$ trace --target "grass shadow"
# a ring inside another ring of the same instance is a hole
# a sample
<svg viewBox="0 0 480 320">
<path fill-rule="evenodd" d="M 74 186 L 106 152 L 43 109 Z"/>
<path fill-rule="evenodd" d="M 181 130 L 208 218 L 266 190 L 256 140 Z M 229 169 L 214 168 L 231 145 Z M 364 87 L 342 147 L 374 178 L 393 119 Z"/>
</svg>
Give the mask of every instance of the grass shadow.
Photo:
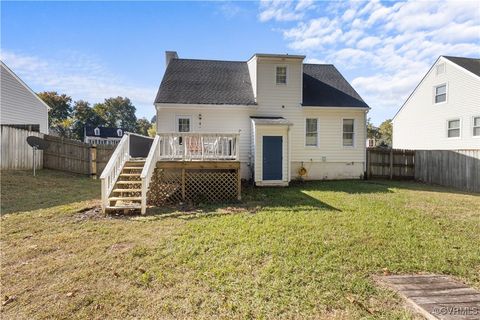
<svg viewBox="0 0 480 320">
<path fill-rule="evenodd" d="M 66 205 L 75 202 L 98 199 L 100 198 L 100 181 L 91 179 L 87 176 L 59 171 L 45 169 L 37 171 L 37 175 L 34 177 L 32 171 L 1 171 L 1 213 L 4 214 L 28 211 L 48 208 L 61 205 Z"/>
</svg>

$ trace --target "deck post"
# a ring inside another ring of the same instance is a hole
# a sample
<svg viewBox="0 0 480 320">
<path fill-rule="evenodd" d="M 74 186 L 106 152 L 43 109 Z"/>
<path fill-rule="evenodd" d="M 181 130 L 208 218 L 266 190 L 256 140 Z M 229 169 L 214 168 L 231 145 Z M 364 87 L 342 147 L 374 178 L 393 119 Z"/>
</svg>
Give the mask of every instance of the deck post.
<svg viewBox="0 0 480 320">
<path fill-rule="evenodd" d="M 181 187 L 182 185 L 182 200 L 184 203 L 186 199 L 186 195 L 185 178 L 185 168 L 182 168 L 181 175 L 182 182 Z"/>
<path fill-rule="evenodd" d="M 237 198 L 240 202 L 241 198 L 241 173 L 240 166 L 237 170 Z"/>
<path fill-rule="evenodd" d="M 390 149 L 390 180 L 394 179 L 393 178 L 393 149 Z"/>
</svg>

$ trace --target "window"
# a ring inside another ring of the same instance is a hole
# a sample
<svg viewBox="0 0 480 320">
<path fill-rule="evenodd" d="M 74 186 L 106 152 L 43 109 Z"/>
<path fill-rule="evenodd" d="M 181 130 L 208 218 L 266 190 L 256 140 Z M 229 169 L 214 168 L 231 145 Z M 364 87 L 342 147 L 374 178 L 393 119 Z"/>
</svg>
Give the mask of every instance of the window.
<svg viewBox="0 0 480 320">
<path fill-rule="evenodd" d="M 455 119 L 453 120 L 449 120 L 448 123 L 447 134 L 448 138 L 451 138 L 460 137 L 460 121 L 459 119 Z"/>
<path fill-rule="evenodd" d="M 285 66 L 277 66 L 276 69 L 276 84 L 286 84 L 287 82 L 287 67 Z"/>
<path fill-rule="evenodd" d="M 94 129 L 94 135 L 99 136 L 100 134 L 100 130 L 98 127 Z"/>
<path fill-rule="evenodd" d="M 306 119 L 306 130 L 305 145 L 308 146 L 318 146 L 318 119 L 314 118 L 310 118 Z"/>
<path fill-rule="evenodd" d="M 441 74 L 445 73 L 445 63 L 443 63 L 436 66 L 436 74 L 437 76 Z"/>
<path fill-rule="evenodd" d="M 441 84 L 443 85 L 436 86 L 435 89 L 435 103 L 441 103 L 446 101 L 446 95 L 447 97 L 446 88 L 446 84 Z"/>
<path fill-rule="evenodd" d="M 190 132 L 191 130 L 191 116 L 178 116 L 177 119 L 177 131 L 180 132 Z"/>
<path fill-rule="evenodd" d="M 473 136 L 480 137 L 480 116 L 475 116 L 477 117 L 473 117 Z"/>
<path fill-rule="evenodd" d="M 354 119 L 343 119 L 343 146 L 348 147 L 353 147 L 354 145 Z"/>
<path fill-rule="evenodd" d="M 123 134 L 123 133 L 122 129 L 117 129 L 117 134 L 120 138 Z"/>
</svg>

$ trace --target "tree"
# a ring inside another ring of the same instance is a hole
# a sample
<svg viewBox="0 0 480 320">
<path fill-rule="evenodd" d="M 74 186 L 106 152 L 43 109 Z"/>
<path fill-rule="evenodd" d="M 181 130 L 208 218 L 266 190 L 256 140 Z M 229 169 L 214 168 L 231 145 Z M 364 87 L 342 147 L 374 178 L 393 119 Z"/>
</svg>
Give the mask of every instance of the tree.
<svg viewBox="0 0 480 320">
<path fill-rule="evenodd" d="M 371 122 L 371 120 L 369 117 L 367 120 L 367 138 L 372 139 L 378 139 L 380 138 L 380 134 L 377 126 L 376 128 Z"/>
<path fill-rule="evenodd" d="M 155 114 L 151 119 L 151 123 L 153 124 L 156 123 L 157 116 Z"/>
<path fill-rule="evenodd" d="M 138 119 L 137 122 L 137 128 L 136 132 L 139 134 L 143 135 L 148 136 L 148 132 L 152 125 L 145 117 L 144 118 Z"/>
<path fill-rule="evenodd" d="M 136 109 L 128 98 L 120 97 L 112 98 L 105 99 L 104 103 L 98 103 L 93 106 L 93 110 L 104 120 L 106 126 L 115 127 L 120 127 L 127 131 L 136 132 L 137 126 L 137 119 L 135 115 Z"/>
<path fill-rule="evenodd" d="M 83 140 L 84 136 L 84 131 L 86 126 L 91 126 L 96 127 L 104 124 L 105 121 L 90 107 L 89 103 L 83 100 L 79 100 L 74 103 L 73 112 L 73 116 L 72 135 L 74 139 Z"/>
<path fill-rule="evenodd" d="M 156 133 L 156 123 L 153 123 L 149 129 L 148 130 L 148 135 L 151 137 L 155 137 Z"/>
<path fill-rule="evenodd" d="M 380 134 L 382 143 L 386 144 L 387 146 L 391 146 L 392 144 L 392 120 L 390 119 L 388 119 L 383 122 L 380 125 L 378 130 Z"/>
<path fill-rule="evenodd" d="M 71 104 L 72 100 L 71 97 L 61 93 L 61 95 L 54 91 L 48 92 L 42 92 L 37 95 L 50 107 L 49 114 L 49 126 L 54 128 L 61 125 L 62 122 L 66 120 L 71 116 L 72 108 Z"/>
</svg>

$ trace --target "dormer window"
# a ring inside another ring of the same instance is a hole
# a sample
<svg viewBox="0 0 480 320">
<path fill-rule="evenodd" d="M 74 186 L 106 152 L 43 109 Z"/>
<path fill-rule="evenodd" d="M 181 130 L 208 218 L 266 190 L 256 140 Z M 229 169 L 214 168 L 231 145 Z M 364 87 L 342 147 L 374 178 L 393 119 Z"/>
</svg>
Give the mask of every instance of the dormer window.
<svg viewBox="0 0 480 320">
<path fill-rule="evenodd" d="M 94 135 L 96 136 L 100 136 L 100 130 L 98 127 L 94 129 Z"/>
<path fill-rule="evenodd" d="M 117 129 L 117 134 L 120 138 L 123 134 L 123 133 L 122 129 Z"/>
<path fill-rule="evenodd" d="M 285 66 L 276 66 L 276 84 L 286 84 L 287 82 L 287 67 Z"/>
<path fill-rule="evenodd" d="M 434 98 L 435 104 L 442 103 L 446 101 L 447 95 L 447 88 L 446 84 L 442 84 L 435 87 L 434 88 L 434 92 L 435 96 Z"/>
</svg>

